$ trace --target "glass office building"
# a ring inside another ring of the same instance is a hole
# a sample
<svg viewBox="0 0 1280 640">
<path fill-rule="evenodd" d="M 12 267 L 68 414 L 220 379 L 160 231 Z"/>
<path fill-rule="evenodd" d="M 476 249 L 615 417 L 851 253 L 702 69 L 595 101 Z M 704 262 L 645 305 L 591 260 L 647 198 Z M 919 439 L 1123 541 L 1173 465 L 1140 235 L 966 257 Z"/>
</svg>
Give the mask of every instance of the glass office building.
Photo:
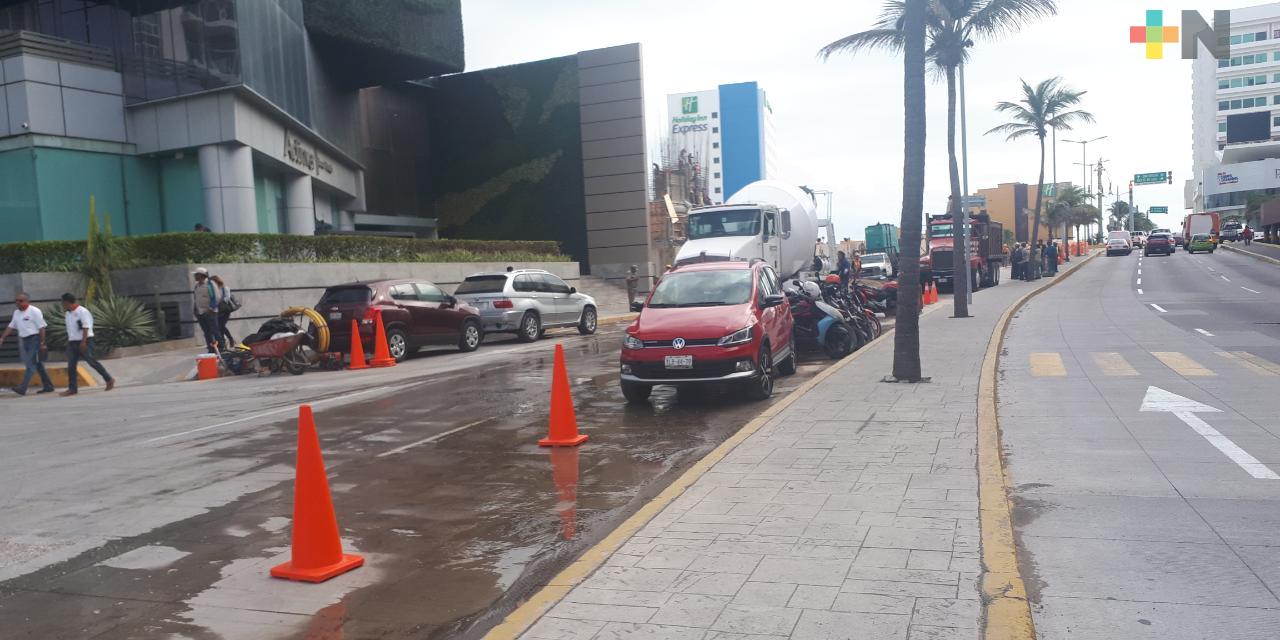
<svg viewBox="0 0 1280 640">
<path fill-rule="evenodd" d="M 98 211 L 111 214 L 116 231 L 131 234 L 189 230 L 198 222 L 218 231 L 314 233 L 318 226 L 354 230 L 366 214 L 360 134 L 359 91 L 365 87 L 463 70 L 460 2 L 411 3 L 391 0 L 0 0 L 0 241 L 83 238 L 90 196 L 96 200 Z"/>
</svg>

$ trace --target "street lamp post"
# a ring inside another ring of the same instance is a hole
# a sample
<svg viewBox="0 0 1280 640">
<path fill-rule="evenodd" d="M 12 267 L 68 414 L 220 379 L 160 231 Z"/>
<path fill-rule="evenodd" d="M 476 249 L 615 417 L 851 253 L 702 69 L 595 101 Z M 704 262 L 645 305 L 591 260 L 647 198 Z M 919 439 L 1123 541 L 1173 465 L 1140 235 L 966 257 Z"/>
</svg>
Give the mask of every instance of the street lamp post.
<svg viewBox="0 0 1280 640">
<path fill-rule="evenodd" d="M 1085 187 L 1088 182 L 1088 175 L 1089 167 L 1087 159 L 1087 144 L 1107 138 L 1109 137 L 1105 135 L 1087 140 L 1063 140 L 1067 143 L 1074 143 L 1082 145 L 1082 182 L 1081 187 Z"/>
</svg>

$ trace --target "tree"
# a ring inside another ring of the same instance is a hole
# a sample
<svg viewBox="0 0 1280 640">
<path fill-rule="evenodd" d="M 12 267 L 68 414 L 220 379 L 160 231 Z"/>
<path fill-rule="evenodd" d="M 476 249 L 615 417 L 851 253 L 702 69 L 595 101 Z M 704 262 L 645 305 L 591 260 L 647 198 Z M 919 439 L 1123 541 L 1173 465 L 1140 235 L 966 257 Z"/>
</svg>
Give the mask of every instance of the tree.
<svg viewBox="0 0 1280 640">
<path fill-rule="evenodd" d="M 1072 223 L 1076 228 L 1076 237 L 1080 239 L 1081 227 L 1085 227 L 1086 234 L 1090 226 L 1101 223 L 1101 214 L 1097 208 L 1092 205 L 1084 204 L 1074 209 L 1072 219 Z"/>
<path fill-rule="evenodd" d="M 946 80 L 948 102 L 947 141 L 951 198 L 947 204 L 953 223 L 953 247 L 962 247 L 967 245 L 960 222 L 962 198 L 956 147 L 957 70 L 969 60 L 968 49 L 974 45 L 974 39 L 989 40 L 1015 31 L 1035 20 L 1056 13 L 1056 0 L 929 0 L 926 15 L 927 47 L 925 57 Z M 882 48 L 897 52 L 902 50 L 904 41 L 903 20 L 905 5 L 901 0 L 889 0 L 871 29 L 844 37 L 827 45 L 819 51 L 824 59 L 837 52 L 855 52 L 863 49 Z M 968 317 L 967 294 L 970 283 L 960 278 L 964 268 L 964 252 L 956 250 L 953 254 L 956 277 L 953 292 L 954 316 Z"/>
<path fill-rule="evenodd" d="M 1070 183 L 1058 190 L 1055 196 L 1053 204 L 1049 211 L 1051 220 L 1056 217 L 1058 221 L 1063 227 L 1063 238 L 1068 239 L 1068 227 L 1075 226 L 1074 221 L 1078 214 L 1078 209 L 1086 204 L 1088 197 L 1082 188 Z M 1062 209 L 1060 213 L 1054 214 L 1054 209 Z M 1074 235 L 1078 239 L 1078 232 Z"/>
<path fill-rule="evenodd" d="M 1117 200 L 1111 204 L 1108 208 L 1109 217 L 1107 225 L 1108 231 L 1127 229 L 1130 212 L 1130 208 L 1127 202 Z"/>
<path fill-rule="evenodd" d="M 1002 101 L 996 104 L 996 111 L 1007 114 L 1012 120 L 989 130 L 986 134 L 1003 133 L 1008 141 L 1034 135 L 1038 140 L 1040 155 L 1038 185 L 1036 195 L 1034 221 L 1031 234 L 1031 247 L 1036 246 L 1042 216 L 1045 164 L 1045 140 L 1050 128 L 1069 132 L 1076 123 L 1095 121 L 1091 113 L 1076 108 L 1085 92 L 1073 90 L 1063 85 L 1060 77 L 1054 77 L 1041 82 L 1034 87 L 1022 80 L 1022 95 L 1017 102 Z"/>
<path fill-rule="evenodd" d="M 86 241 L 85 257 L 80 267 L 80 273 L 85 282 L 85 303 L 94 302 L 98 297 L 108 298 L 113 295 L 110 273 L 112 268 L 114 249 L 109 215 L 104 214 L 104 219 L 100 227 L 97 218 L 95 197 L 91 196 Z"/>
</svg>

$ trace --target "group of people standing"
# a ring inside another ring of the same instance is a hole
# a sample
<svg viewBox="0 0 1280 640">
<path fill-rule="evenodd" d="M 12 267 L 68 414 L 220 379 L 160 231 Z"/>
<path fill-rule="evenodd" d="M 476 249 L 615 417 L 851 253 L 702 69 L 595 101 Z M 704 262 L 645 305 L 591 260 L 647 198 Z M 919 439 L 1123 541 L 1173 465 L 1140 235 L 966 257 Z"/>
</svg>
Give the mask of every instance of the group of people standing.
<svg viewBox="0 0 1280 640">
<path fill-rule="evenodd" d="M 1031 280 L 1040 275 L 1055 275 L 1058 270 L 1058 246 L 1056 242 L 1045 243 L 1042 239 L 1034 247 L 1028 243 L 1015 243 L 1010 251 L 1011 277 L 1016 280 Z"/>
<path fill-rule="evenodd" d="M 217 353 L 219 349 L 228 347 L 236 342 L 226 326 L 232 313 L 240 308 L 241 304 L 220 276 L 210 274 L 206 268 L 201 267 L 192 272 L 195 283 L 193 290 L 193 312 L 205 338 L 206 347 L 209 353 Z"/>
<path fill-rule="evenodd" d="M 56 391 L 54 385 L 44 365 L 47 354 L 46 330 L 48 326 L 43 313 L 37 306 L 31 304 L 27 293 L 19 293 L 15 298 L 15 307 L 9 324 L 0 335 L 0 346 L 13 333 L 17 333 L 21 360 L 25 367 L 22 382 L 11 390 L 20 395 L 26 395 L 30 383 L 35 374 L 40 376 L 42 387 L 35 393 L 40 394 Z M 114 388 L 114 379 L 93 355 L 94 321 L 91 311 L 80 303 L 72 293 L 65 293 L 61 298 L 67 337 L 66 355 L 67 359 L 68 387 L 60 396 L 69 396 L 78 394 L 78 377 L 75 373 L 79 362 L 83 361 L 100 374 L 105 382 L 105 390 L 109 391 Z"/>
</svg>

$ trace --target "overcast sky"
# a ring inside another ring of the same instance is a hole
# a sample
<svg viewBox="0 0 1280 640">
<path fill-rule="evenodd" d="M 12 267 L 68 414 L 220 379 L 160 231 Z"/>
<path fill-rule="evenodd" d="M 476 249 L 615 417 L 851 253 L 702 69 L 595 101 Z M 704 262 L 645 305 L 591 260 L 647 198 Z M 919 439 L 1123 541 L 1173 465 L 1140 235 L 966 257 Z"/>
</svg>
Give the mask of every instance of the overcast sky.
<svg viewBox="0 0 1280 640">
<path fill-rule="evenodd" d="M 881 6 L 876 1 L 792 0 L 463 0 L 467 66 L 470 71 L 631 42 L 643 44 L 647 126 L 652 141 L 662 135 L 667 93 L 716 88 L 718 84 L 756 80 L 765 89 L 774 114 L 782 180 L 835 191 L 836 236 L 862 238 L 864 226 L 880 221 L 896 223 L 900 215 L 903 119 L 902 59 L 888 53 L 872 52 L 820 61 L 815 52 L 828 42 L 869 27 Z M 1128 42 L 1128 27 L 1144 23 L 1147 8 L 1164 8 L 1167 24 L 1177 24 L 1181 9 L 1198 9 L 1211 23 L 1213 10 L 1261 4 L 1256 2 L 1209 3 L 1189 0 L 1167 6 L 1148 0 L 1059 0 L 1059 14 L 1001 40 L 978 43 L 967 71 L 968 91 L 970 192 L 1004 182 L 1037 182 L 1038 148 L 1033 139 L 1010 142 L 984 132 L 1004 121 L 992 108 L 997 101 L 1019 97 L 1019 77 L 1034 82 L 1057 75 L 1073 87 L 1087 91 L 1083 105 L 1097 117 L 1097 123 L 1059 137 L 1057 159 L 1058 181 L 1081 182 L 1081 147 L 1061 140 L 1109 137 L 1088 147 L 1089 163 L 1105 158 L 1104 183 L 1126 190 L 1133 173 L 1173 170 L 1175 184 L 1134 188 L 1137 206 L 1168 205 L 1172 214 L 1153 217 L 1159 226 L 1174 226 L 1183 214 L 1183 180 L 1189 177 L 1191 165 L 1190 61 L 1181 60 L 1177 46 L 1167 46 L 1165 60 L 1146 60 L 1143 47 Z M 928 138 L 925 202 L 926 212 L 943 212 L 948 191 L 945 138 L 946 84 L 932 80 L 927 88 Z M 1052 178 L 1051 153 L 1045 181 Z"/>
</svg>

